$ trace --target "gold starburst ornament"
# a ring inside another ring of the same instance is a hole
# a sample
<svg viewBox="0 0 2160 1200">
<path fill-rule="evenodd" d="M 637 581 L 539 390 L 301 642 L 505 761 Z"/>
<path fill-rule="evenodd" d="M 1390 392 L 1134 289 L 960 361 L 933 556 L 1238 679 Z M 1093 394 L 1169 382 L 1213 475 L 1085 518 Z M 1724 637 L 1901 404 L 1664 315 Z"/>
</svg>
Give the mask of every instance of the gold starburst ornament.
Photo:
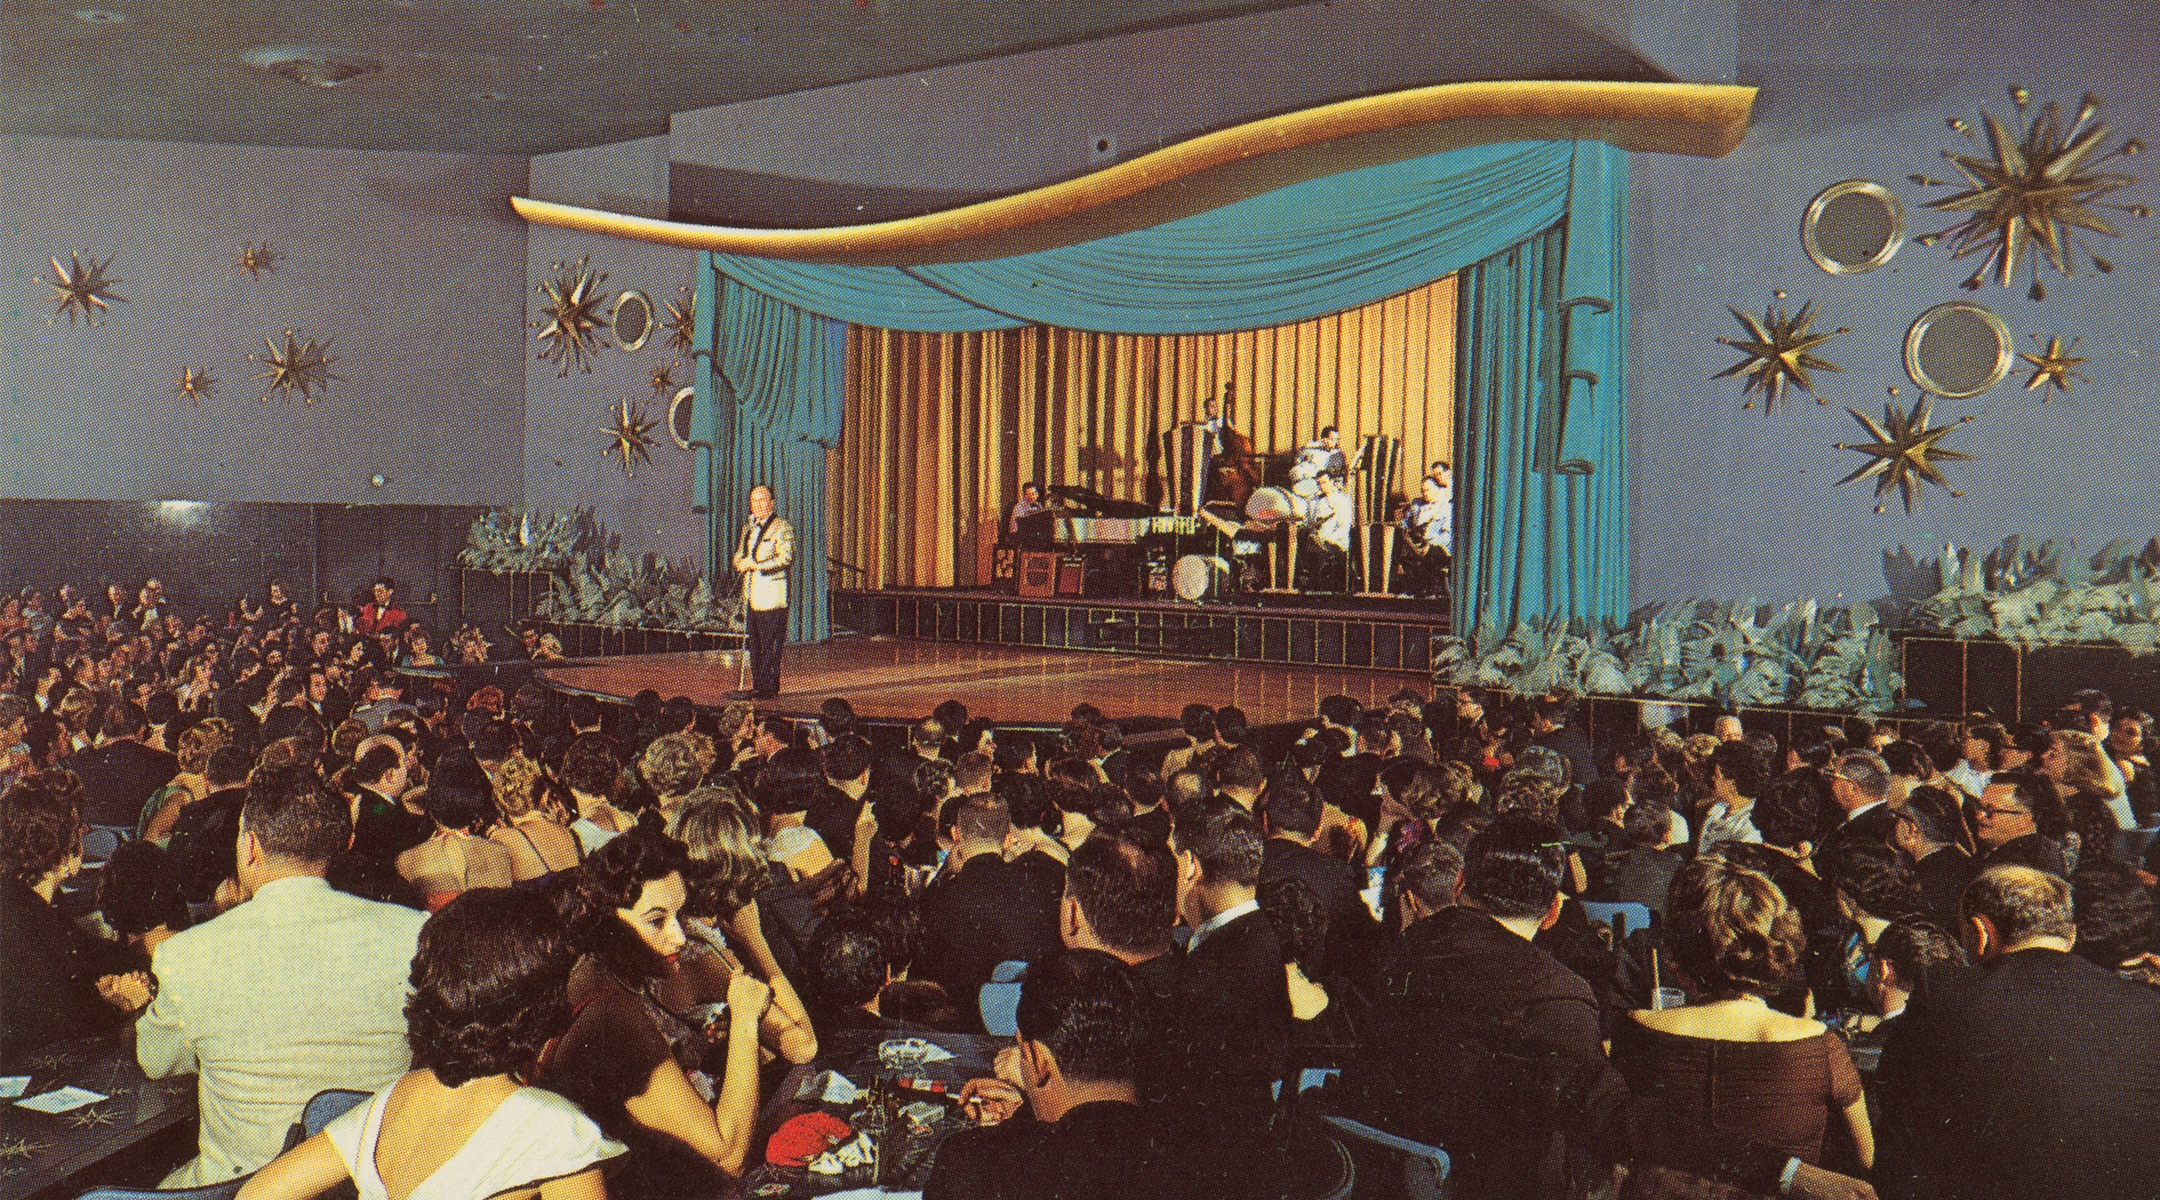
<svg viewBox="0 0 2160 1200">
<path fill-rule="evenodd" d="M 1788 385 L 1815 395 L 1809 371 L 1838 371 L 1842 369 L 1811 352 L 1829 339 L 1850 331 L 1844 327 L 1824 332 L 1813 331 L 1813 301 L 1803 304 L 1797 312 L 1788 315 L 1781 302 L 1785 294 L 1780 291 L 1760 321 L 1736 308 L 1728 308 L 1749 336 L 1737 339 L 1720 337 L 1717 341 L 1742 352 L 1747 358 L 1712 377 L 1718 379 L 1744 374 L 1744 396 L 1761 389 L 1766 413 L 1774 412 L 1775 405 L 1783 399 Z M 1752 399 L 1742 407 L 1753 408 Z M 1818 395 L 1817 403 L 1828 403 Z"/>
<path fill-rule="evenodd" d="M 696 328 L 695 296 L 690 288 L 680 288 L 678 300 L 667 302 L 668 315 L 664 321 L 671 350 L 679 357 L 690 353 L 694 347 Z"/>
<path fill-rule="evenodd" d="M 602 308 L 605 298 L 601 288 L 608 274 L 590 269 L 589 256 L 572 265 L 560 262 L 554 264 L 555 278 L 538 285 L 537 292 L 544 298 L 540 317 L 531 323 L 542 346 L 536 358 L 557 363 L 559 377 L 567 376 L 573 364 L 588 374 L 593 368 L 589 360 L 601 345 L 601 331 L 607 323 Z"/>
<path fill-rule="evenodd" d="M 184 368 L 182 376 L 175 382 L 175 397 L 199 404 L 208 400 L 214 395 L 216 384 L 214 376 L 207 370 L 190 366 Z"/>
<path fill-rule="evenodd" d="M 329 370 L 329 364 L 337 360 L 326 352 L 332 338 L 319 343 L 311 338 L 302 343 L 292 329 L 286 329 L 282 349 L 275 341 L 266 337 L 267 356 L 249 355 L 250 359 L 268 368 L 254 377 L 266 381 L 267 387 L 262 400 L 266 403 L 275 397 L 289 401 L 295 392 L 308 406 L 314 403 L 314 391 L 319 388 L 327 390 L 329 382 L 342 379 Z"/>
<path fill-rule="evenodd" d="M 38 280 L 52 290 L 56 309 L 49 321 L 56 322 L 61 315 L 66 315 L 72 326 L 79 312 L 85 323 L 94 326 L 102 324 L 100 315 L 109 309 L 111 302 L 126 302 L 126 298 L 115 294 L 111 289 L 123 281 L 105 277 L 113 256 L 99 263 L 92 255 L 85 263 L 86 252 L 71 252 L 68 266 L 63 266 L 57 256 L 49 258 L 54 278 Z"/>
<path fill-rule="evenodd" d="M 680 385 L 674 376 L 675 364 L 671 363 L 652 368 L 648 383 L 656 396 L 670 396 Z"/>
<path fill-rule="evenodd" d="M 69 1117 L 68 1124 L 73 1128 L 84 1129 L 116 1125 L 116 1119 L 100 1107 L 93 1107 L 76 1112 Z"/>
<path fill-rule="evenodd" d="M 2090 378 L 2075 370 L 2076 366 L 2086 361 L 2086 356 L 2074 356 L 2068 352 L 2074 350 L 2080 338 L 2074 336 L 2066 348 L 2059 335 L 2051 337 L 2045 350 L 2040 354 L 2022 353 L 2018 356 L 2032 366 L 2033 372 L 2025 384 L 2025 390 L 2041 389 L 2044 384 L 2051 384 L 2054 390 L 2066 392 L 2070 389 L 2070 379 L 2091 383 Z M 2052 394 L 2043 391 L 2042 402 L 2046 403 Z M 2032 335 L 2037 345 L 2037 335 Z"/>
<path fill-rule="evenodd" d="M 641 405 L 635 407 L 627 398 L 622 400 L 614 416 L 612 425 L 601 429 L 611 442 L 602 453 L 607 456 L 618 457 L 626 478 L 634 478 L 635 462 L 650 463 L 650 449 L 656 443 L 650 434 L 657 423 L 646 418 Z"/>
<path fill-rule="evenodd" d="M 2111 128 L 2095 119 L 2101 101 L 2089 94 L 2082 98 L 2075 116 L 2067 121 L 2052 100 L 2028 118 L 2032 95 L 2022 87 L 2010 88 L 2016 111 L 2015 132 L 1985 108 L 1980 113 L 1986 141 L 1963 118 L 1949 118 L 1948 127 L 1986 151 L 1985 156 L 1943 151 L 1943 155 L 1967 181 L 1963 191 L 1927 202 L 1933 210 L 1968 214 L 1953 228 L 1916 239 L 1924 246 L 1949 238 L 1954 259 L 1984 253 L 1981 263 L 1960 286 L 1974 290 L 1991 277 L 2001 286 L 2010 287 L 2031 250 L 2031 300 L 2046 298 L 2039 270 L 2043 261 L 2065 277 L 2073 275 L 2082 256 L 2104 274 L 2114 266 L 2084 243 L 2080 233 L 2121 236 L 2100 209 L 2111 209 L 2141 218 L 2151 215 L 2148 206 L 2103 203 L 2104 198 L 2139 181 L 2133 175 L 2097 169 L 2108 160 L 2140 154 L 2144 146 L 2134 137 L 2104 150 Z M 1914 174 L 1913 181 L 1928 187 L 1951 187 L 1957 184 Z"/>
<path fill-rule="evenodd" d="M 259 278 L 262 274 L 275 271 L 282 256 L 266 242 L 259 245 L 250 243 L 243 246 L 234 263 L 235 270 L 247 272 L 251 277 Z"/>
<path fill-rule="evenodd" d="M 1942 427 L 1930 427 L 1932 398 L 1924 395 L 1909 409 L 1901 409 L 1894 399 L 1886 403 L 1881 423 L 1856 409 L 1847 409 L 1875 441 L 1855 444 L 1837 443 L 1837 448 L 1866 454 L 1870 459 L 1839 481 L 1839 485 L 1875 476 L 1876 513 L 1887 511 L 1880 501 L 1893 489 L 1899 492 L 1908 515 L 1918 506 L 1925 483 L 1943 486 L 1956 499 L 1964 494 L 1951 488 L 1936 465 L 1940 461 L 1969 461 L 1971 456 L 1940 447 L 1940 441 L 1959 426 L 1975 419 L 1969 415 Z"/>
</svg>

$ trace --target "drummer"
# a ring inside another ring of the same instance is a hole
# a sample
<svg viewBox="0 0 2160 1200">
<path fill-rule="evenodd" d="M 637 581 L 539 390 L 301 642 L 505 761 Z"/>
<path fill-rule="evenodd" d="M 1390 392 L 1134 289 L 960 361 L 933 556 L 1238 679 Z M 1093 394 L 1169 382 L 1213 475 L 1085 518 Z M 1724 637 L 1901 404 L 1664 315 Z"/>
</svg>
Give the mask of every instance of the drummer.
<svg viewBox="0 0 2160 1200">
<path fill-rule="evenodd" d="M 1322 429 L 1317 440 L 1307 443 L 1300 449 L 1291 469 L 1293 492 L 1310 500 L 1320 494 L 1319 476 L 1332 475 L 1340 482 L 1347 477 L 1347 461 L 1342 451 L 1340 433 L 1336 426 L 1330 425 Z"/>
</svg>

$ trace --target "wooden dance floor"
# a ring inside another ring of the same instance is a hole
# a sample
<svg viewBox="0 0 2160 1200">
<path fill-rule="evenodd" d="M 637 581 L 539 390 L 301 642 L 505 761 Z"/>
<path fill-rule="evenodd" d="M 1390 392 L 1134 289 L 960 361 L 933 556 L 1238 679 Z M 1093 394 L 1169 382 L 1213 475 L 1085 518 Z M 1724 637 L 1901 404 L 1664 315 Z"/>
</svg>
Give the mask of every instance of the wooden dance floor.
<svg viewBox="0 0 2160 1200">
<path fill-rule="evenodd" d="M 790 647 L 785 651 L 781 696 L 758 707 L 785 715 L 813 716 L 823 698 L 846 697 L 859 715 L 872 720 L 914 720 L 945 699 L 960 698 L 974 715 L 1003 724 L 1055 725 L 1084 700 L 1114 718 L 1145 716 L 1174 717 L 1185 704 L 1238 705 L 1254 726 L 1312 717 L 1321 698 L 1342 693 L 1365 705 L 1379 705 L 1407 684 L 1429 693 L 1429 678 L 1423 673 L 1306 666 L 1188 661 L 1117 654 L 864 638 Z M 717 708 L 737 685 L 737 669 L 723 652 L 691 652 L 591 660 L 538 671 L 547 686 L 625 701 L 644 687 L 666 697 L 685 695 L 702 708 Z"/>
</svg>

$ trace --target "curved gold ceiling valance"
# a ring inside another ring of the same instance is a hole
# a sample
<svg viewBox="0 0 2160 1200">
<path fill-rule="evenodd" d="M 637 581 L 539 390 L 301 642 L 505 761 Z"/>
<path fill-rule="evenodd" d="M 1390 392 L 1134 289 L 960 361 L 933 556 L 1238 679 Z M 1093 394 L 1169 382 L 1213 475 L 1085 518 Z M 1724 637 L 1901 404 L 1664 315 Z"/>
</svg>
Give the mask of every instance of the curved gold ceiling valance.
<svg viewBox="0 0 2160 1200">
<path fill-rule="evenodd" d="M 1724 85 L 1580 81 L 1502 81 L 1438 85 L 1341 101 L 1208 133 L 1086 175 L 938 212 L 860 225 L 799 229 L 757 229 L 691 223 L 628 215 L 514 196 L 515 212 L 534 223 L 673 246 L 768 258 L 877 265 L 985 260 L 1056 247 L 1161 224 L 1305 180 L 1467 146 L 1521 140 L 1600 140 L 1634 151 L 1719 157 L 1736 148 L 1744 136 L 1756 88 Z"/>
</svg>

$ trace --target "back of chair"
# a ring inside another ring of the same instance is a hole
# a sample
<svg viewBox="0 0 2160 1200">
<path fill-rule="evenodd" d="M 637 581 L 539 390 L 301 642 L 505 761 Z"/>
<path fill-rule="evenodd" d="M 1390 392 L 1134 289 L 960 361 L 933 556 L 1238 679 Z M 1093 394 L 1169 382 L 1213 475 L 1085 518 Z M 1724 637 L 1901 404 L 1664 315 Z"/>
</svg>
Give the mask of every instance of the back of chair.
<svg viewBox="0 0 2160 1200">
<path fill-rule="evenodd" d="M 1624 940 L 1629 933 L 1649 928 L 1653 921 L 1652 913 L 1646 905 L 1637 902 L 1617 903 L 1599 903 L 1583 901 L 1583 907 L 1589 920 L 1594 923 L 1603 922 L 1612 929 L 1615 943 Z"/>
<path fill-rule="evenodd" d="M 314 1095 L 304 1106 L 301 1117 L 288 1130 L 284 1150 L 291 1150 L 307 1139 L 320 1133 L 331 1123 L 351 1109 L 371 1098 L 372 1093 L 346 1089 L 327 1089 Z"/>
<path fill-rule="evenodd" d="M 245 1176 L 228 1181 L 191 1189 L 177 1190 L 154 1190 L 112 1187 L 100 1188 L 80 1194 L 75 1200 L 232 1200 L 251 1176 Z"/>
<path fill-rule="evenodd" d="M 1348 1137 L 1346 1143 L 1355 1164 L 1356 1185 L 1352 1200 L 1448 1200 L 1451 1162 L 1445 1150 L 1384 1132 L 1340 1116 L 1328 1116 L 1323 1119 Z"/>
</svg>

